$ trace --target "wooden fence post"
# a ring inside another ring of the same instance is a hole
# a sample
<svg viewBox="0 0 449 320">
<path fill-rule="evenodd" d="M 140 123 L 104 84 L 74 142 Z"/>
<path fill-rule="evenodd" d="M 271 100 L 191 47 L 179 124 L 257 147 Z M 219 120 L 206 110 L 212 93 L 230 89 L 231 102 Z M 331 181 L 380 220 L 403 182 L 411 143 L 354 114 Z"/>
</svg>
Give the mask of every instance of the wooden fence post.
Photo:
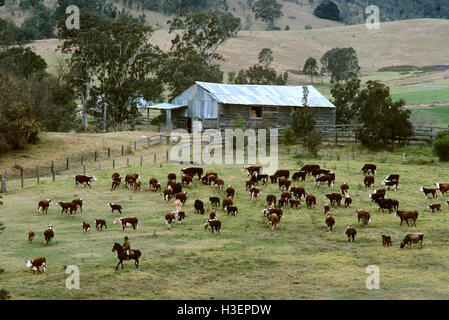
<svg viewBox="0 0 449 320">
<path fill-rule="evenodd" d="M 69 159 L 67 156 L 66 161 L 66 170 L 69 170 Z"/>
<path fill-rule="evenodd" d="M 4 178 L 7 179 L 7 168 L 5 168 L 4 171 Z"/>
<path fill-rule="evenodd" d="M 7 182 L 6 178 L 2 178 L 1 181 L 1 192 L 6 194 L 7 192 Z"/>
<path fill-rule="evenodd" d="M 156 153 L 154 153 L 154 164 L 156 164 L 156 161 L 157 157 Z"/>
<path fill-rule="evenodd" d="M 54 183 L 55 179 L 55 172 L 53 169 L 52 174 L 52 180 Z"/>
<path fill-rule="evenodd" d="M 111 154 L 111 149 L 112 148 L 108 147 L 108 158 L 110 158 Z"/>
<path fill-rule="evenodd" d="M 24 178 L 23 167 L 22 166 L 20 170 L 21 172 L 20 171 L 21 176 L 21 187 L 24 188 Z"/>
<path fill-rule="evenodd" d="M 86 169 L 84 163 L 83 165 L 83 172 L 84 176 L 86 173 Z"/>
<path fill-rule="evenodd" d="M 101 161 L 99 161 L 99 171 L 101 171 Z"/>
<path fill-rule="evenodd" d="M 115 169 L 115 159 L 113 159 L 113 169 Z"/>
<path fill-rule="evenodd" d="M 95 151 L 94 156 L 94 160 L 96 163 L 97 159 L 97 151 Z"/>
<path fill-rule="evenodd" d="M 166 162 L 168 162 L 168 150 L 166 150 Z"/>
<path fill-rule="evenodd" d="M 134 142 L 134 150 L 135 152 L 137 147 L 137 143 L 135 140 Z"/>
<path fill-rule="evenodd" d="M 129 156 L 127 159 L 127 167 L 129 167 Z"/>
<path fill-rule="evenodd" d="M 36 168 L 37 184 L 41 183 L 40 182 L 39 171 L 39 165 L 37 165 Z"/>
<path fill-rule="evenodd" d="M 143 160 L 143 156 L 140 156 L 140 165 L 142 168 Z"/>
<path fill-rule="evenodd" d="M 122 145 L 121 148 L 121 154 L 123 157 L 124 153 L 124 145 Z"/>
<path fill-rule="evenodd" d="M 51 165 L 51 171 L 54 172 L 55 171 L 54 166 L 54 160 L 52 160 Z"/>
</svg>

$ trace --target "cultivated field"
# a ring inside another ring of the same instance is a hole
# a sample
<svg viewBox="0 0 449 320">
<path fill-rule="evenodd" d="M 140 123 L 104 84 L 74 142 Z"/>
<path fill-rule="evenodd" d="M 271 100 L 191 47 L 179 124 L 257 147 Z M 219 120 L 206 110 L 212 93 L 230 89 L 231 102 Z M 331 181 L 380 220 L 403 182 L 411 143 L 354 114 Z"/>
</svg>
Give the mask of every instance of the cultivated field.
<svg viewBox="0 0 449 320">
<path fill-rule="evenodd" d="M 280 193 L 276 185 L 264 186 L 262 196 L 253 203 L 244 187 L 245 176 L 240 165 L 228 166 L 204 166 L 205 170 L 215 171 L 238 190 L 234 201 L 239 210 L 238 217 L 227 216 L 218 210 L 218 217 L 222 222 L 222 232 L 220 236 L 204 230 L 203 223 L 205 216 L 193 214 L 193 201 L 201 198 L 206 204 L 209 196 L 225 196 L 197 182 L 188 189 L 185 221 L 167 230 L 163 215 L 172 210 L 172 202 L 165 204 L 161 195 L 148 191 L 148 179 L 153 176 L 165 184 L 167 172 L 179 172 L 181 165 L 167 164 L 117 170 L 122 174 L 138 172 L 146 189 L 137 194 L 123 188 L 112 192 L 109 190 L 112 171 L 95 173 L 98 180 L 91 189 L 76 188 L 73 179 L 49 182 L 19 190 L 12 190 L 0 208 L 0 220 L 7 226 L 1 235 L 4 245 L 0 253 L 1 268 L 6 270 L 0 274 L 0 287 L 8 289 L 15 299 L 368 299 L 374 294 L 365 288 L 366 266 L 375 264 L 380 268 L 380 295 L 376 298 L 391 299 L 449 299 L 449 285 L 447 273 L 449 257 L 449 208 L 444 204 L 442 213 L 432 213 L 424 207 L 431 203 L 444 203 L 449 199 L 446 195 L 435 200 L 425 200 L 419 189 L 421 185 L 430 187 L 436 182 L 449 182 L 448 164 L 416 165 L 402 162 L 400 152 L 376 159 L 376 154 L 360 153 L 356 160 L 348 161 L 332 152 L 332 160 L 296 159 L 284 149 L 280 151 L 281 167 L 296 170 L 306 163 L 317 163 L 336 172 L 336 192 L 340 183 L 349 182 L 353 208 L 333 208 L 330 213 L 337 219 L 334 231 L 326 232 L 323 213 L 324 193 L 331 191 L 325 185 L 317 189 L 309 177 L 306 183 L 296 183 L 317 196 L 317 209 L 286 209 L 277 230 L 271 231 L 260 211 L 266 207 L 265 196 L 271 192 L 279 198 Z M 368 192 L 363 186 L 363 176 L 359 170 L 365 162 L 377 162 L 376 189 L 387 174 L 396 173 L 401 174 L 399 190 L 388 192 L 387 196 L 399 200 L 401 209 L 416 209 L 420 214 L 416 228 L 399 225 L 399 218 L 387 213 L 377 212 L 377 206 L 369 201 Z M 115 271 L 116 253 L 111 251 L 114 242 L 122 243 L 125 235 L 129 236 L 132 248 L 141 250 L 143 254 L 139 270 L 131 262 L 126 260 L 124 270 Z M 52 204 L 46 216 L 37 215 L 37 202 L 42 199 L 69 201 L 82 196 L 86 201 L 83 212 L 73 216 L 61 215 L 58 205 Z M 139 218 L 139 230 L 123 230 L 112 222 L 117 215 L 112 213 L 107 205 L 110 201 L 124 205 L 124 216 L 134 216 Z M 78 265 L 81 273 L 80 291 L 65 289 L 65 267 L 69 265 Z M 424 232 L 424 248 L 414 244 L 411 249 L 399 249 L 399 243 L 408 231 Z M 47 256 L 48 268 L 46 273 L 33 275 L 25 266 L 25 261 L 40 256 Z M 371 212 L 371 222 L 367 227 L 357 226 L 355 210 L 361 208 Z M 47 248 L 43 243 L 43 232 L 49 224 L 54 224 L 55 237 Z M 348 245 L 344 230 L 350 224 L 359 231 L 354 244 Z M 94 217 L 107 219 L 108 230 L 96 231 L 94 227 Z M 387 248 L 382 247 L 380 234 L 391 234 L 394 246 Z M 82 220 L 89 222 L 94 229 L 84 235 L 81 225 Z M 32 245 L 26 241 L 29 228 L 37 233 Z M 414 154 L 428 155 L 425 150 L 416 148 Z"/>
</svg>

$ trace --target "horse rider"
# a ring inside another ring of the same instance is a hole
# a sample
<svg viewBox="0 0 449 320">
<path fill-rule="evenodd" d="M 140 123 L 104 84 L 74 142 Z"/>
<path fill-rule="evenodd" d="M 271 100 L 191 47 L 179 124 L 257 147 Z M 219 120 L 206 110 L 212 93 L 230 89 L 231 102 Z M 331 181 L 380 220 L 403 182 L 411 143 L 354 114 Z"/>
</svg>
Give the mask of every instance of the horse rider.
<svg viewBox="0 0 449 320">
<path fill-rule="evenodd" d="M 128 257 L 129 260 L 130 247 L 130 244 L 129 240 L 127 236 L 124 237 L 123 249 L 126 253 Z"/>
</svg>

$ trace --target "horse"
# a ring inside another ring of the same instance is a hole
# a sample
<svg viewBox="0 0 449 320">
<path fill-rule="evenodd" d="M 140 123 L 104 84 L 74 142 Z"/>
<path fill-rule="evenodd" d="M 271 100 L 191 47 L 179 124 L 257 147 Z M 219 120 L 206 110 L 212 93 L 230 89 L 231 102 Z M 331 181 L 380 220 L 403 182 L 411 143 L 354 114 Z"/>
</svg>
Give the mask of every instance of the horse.
<svg viewBox="0 0 449 320">
<path fill-rule="evenodd" d="M 122 265 L 122 269 L 124 268 L 123 264 L 123 260 L 129 260 L 134 259 L 136 268 L 138 268 L 139 262 L 139 257 L 141 256 L 141 252 L 138 250 L 130 250 L 129 253 L 129 257 L 126 253 L 123 248 L 119 243 L 115 243 L 112 249 L 112 252 L 117 251 L 119 262 L 116 267 L 117 271 L 120 264 Z"/>
</svg>

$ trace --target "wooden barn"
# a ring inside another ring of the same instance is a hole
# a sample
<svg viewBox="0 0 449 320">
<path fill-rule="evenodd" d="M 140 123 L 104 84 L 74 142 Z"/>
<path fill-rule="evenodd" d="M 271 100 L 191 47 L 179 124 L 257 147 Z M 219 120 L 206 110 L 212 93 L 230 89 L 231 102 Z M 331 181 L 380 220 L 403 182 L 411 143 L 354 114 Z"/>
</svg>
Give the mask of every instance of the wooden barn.
<svg viewBox="0 0 449 320">
<path fill-rule="evenodd" d="M 263 122 L 270 128 L 285 128 L 288 123 L 293 108 L 303 107 L 303 86 L 249 85 L 238 85 L 197 82 L 169 103 L 150 106 L 151 109 L 166 110 L 167 120 L 167 130 L 182 128 L 191 132 L 194 126 L 201 131 L 205 129 L 218 129 L 222 130 L 233 127 L 231 121 L 236 118 L 236 114 L 240 114 L 246 121 L 247 127 L 255 128 Z M 309 92 L 307 104 L 313 112 L 317 125 L 335 125 L 336 107 L 312 86 L 307 86 Z"/>
</svg>

